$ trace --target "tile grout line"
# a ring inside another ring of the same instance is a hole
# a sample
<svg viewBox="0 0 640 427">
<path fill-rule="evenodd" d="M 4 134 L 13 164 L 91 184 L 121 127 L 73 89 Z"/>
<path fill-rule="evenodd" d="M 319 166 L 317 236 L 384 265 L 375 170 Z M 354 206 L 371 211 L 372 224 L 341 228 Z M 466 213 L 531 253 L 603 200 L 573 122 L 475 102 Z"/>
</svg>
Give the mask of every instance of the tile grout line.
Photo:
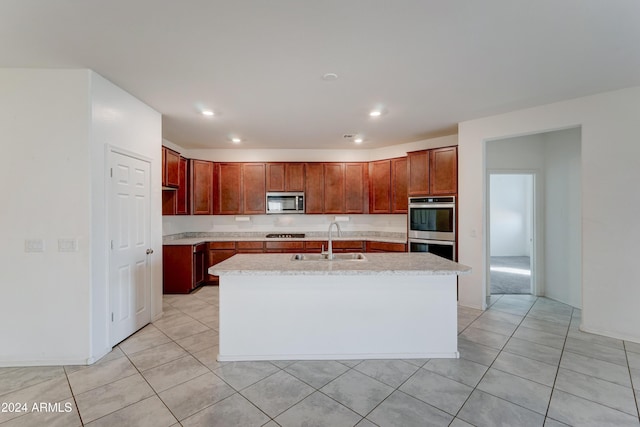
<svg viewBox="0 0 640 427">
<path fill-rule="evenodd" d="M 622 340 L 625 356 L 627 362 L 627 366 L 630 378 L 632 394 L 636 405 L 636 410 L 638 414 L 638 418 L 640 422 L 640 409 L 638 405 L 638 403 L 640 396 L 637 395 L 634 382 L 633 380 L 633 376 L 631 373 L 631 366 L 629 362 L 628 352 L 626 348 L 626 344 L 625 340 Z"/>
</svg>

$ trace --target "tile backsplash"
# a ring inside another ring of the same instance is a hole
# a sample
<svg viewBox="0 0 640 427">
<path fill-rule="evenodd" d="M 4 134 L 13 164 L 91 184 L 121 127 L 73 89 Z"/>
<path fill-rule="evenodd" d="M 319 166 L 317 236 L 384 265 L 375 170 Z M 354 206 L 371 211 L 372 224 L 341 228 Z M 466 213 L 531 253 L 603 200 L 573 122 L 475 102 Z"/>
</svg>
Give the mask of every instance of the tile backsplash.
<svg viewBox="0 0 640 427">
<path fill-rule="evenodd" d="M 163 216 L 163 236 L 188 232 L 270 232 L 297 232 L 326 231 L 330 222 L 336 220 L 340 222 L 343 231 L 377 231 L 406 233 L 407 223 L 407 216 L 403 214 L 397 214 L 375 215 L 236 215 L 194 216 Z"/>
</svg>

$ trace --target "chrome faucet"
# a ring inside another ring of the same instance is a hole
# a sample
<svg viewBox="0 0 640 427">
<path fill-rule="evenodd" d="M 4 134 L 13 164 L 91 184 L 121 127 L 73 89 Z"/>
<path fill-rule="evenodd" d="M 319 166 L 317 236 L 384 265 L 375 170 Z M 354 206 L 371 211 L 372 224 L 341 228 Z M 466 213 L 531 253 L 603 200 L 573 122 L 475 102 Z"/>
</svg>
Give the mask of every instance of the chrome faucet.
<svg viewBox="0 0 640 427">
<path fill-rule="evenodd" d="M 332 246 L 332 233 L 333 225 L 335 225 L 338 232 L 338 236 L 341 236 L 341 229 L 339 223 L 335 221 L 334 221 L 329 224 L 328 233 L 328 248 L 327 259 L 332 260 L 334 259 L 333 251 Z"/>
</svg>

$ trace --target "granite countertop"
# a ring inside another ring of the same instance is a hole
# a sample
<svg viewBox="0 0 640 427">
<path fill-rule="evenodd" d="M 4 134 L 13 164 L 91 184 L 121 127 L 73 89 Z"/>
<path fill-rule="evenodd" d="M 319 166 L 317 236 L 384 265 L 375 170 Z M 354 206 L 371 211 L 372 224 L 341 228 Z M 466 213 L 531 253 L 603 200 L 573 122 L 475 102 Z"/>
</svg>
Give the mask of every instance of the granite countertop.
<svg viewBox="0 0 640 427">
<path fill-rule="evenodd" d="M 338 260 L 330 261 L 325 260 L 311 261 L 292 261 L 293 254 L 238 254 L 209 268 L 209 273 L 217 276 L 232 275 L 373 275 L 455 275 L 468 274 L 472 271 L 470 267 L 439 257 L 430 253 L 366 253 L 366 260 Z"/>
<path fill-rule="evenodd" d="M 183 233 L 163 237 L 163 245 L 193 245 L 205 242 L 216 241 L 326 241 L 328 235 L 327 231 L 304 232 L 293 231 L 289 232 L 276 231 L 274 232 L 205 232 Z M 356 240 L 371 241 L 407 244 L 407 238 L 406 233 L 390 232 L 364 231 L 360 232 L 356 231 L 345 231 L 340 238 L 334 232 L 333 241 Z M 306 234 L 304 238 L 267 238 L 266 235 L 271 233 L 285 233 L 289 234 L 302 233 Z"/>
</svg>

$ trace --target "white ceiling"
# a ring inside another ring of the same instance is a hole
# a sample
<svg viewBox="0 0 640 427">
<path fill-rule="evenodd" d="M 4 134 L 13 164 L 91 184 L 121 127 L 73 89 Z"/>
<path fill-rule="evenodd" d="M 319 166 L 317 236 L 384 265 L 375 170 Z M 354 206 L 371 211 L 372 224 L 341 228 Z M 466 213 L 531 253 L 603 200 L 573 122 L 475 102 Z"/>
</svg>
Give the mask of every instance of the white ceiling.
<svg viewBox="0 0 640 427">
<path fill-rule="evenodd" d="M 228 136 L 237 135 L 245 140 L 237 148 L 354 148 L 353 143 L 343 139 L 344 133 L 361 133 L 365 138 L 362 148 L 387 146 L 456 132 L 458 122 L 594 93 L 640 85 L 640 1 L 634 0 L 414 0 L 47 0 L 0 0 L 0 67 L 91 68 L 163 114 L 163 137 L 186 148 L 232 148 Z M 367 113 L 380 104 L 387 113 L 374 120 Z M 197 114 L 203 108 L 210 108 L 220 114 L 210 119 Z M 335 82 L 324 81 L 321 75 L 332 72 L 340 76 Z"/>
</svg>

